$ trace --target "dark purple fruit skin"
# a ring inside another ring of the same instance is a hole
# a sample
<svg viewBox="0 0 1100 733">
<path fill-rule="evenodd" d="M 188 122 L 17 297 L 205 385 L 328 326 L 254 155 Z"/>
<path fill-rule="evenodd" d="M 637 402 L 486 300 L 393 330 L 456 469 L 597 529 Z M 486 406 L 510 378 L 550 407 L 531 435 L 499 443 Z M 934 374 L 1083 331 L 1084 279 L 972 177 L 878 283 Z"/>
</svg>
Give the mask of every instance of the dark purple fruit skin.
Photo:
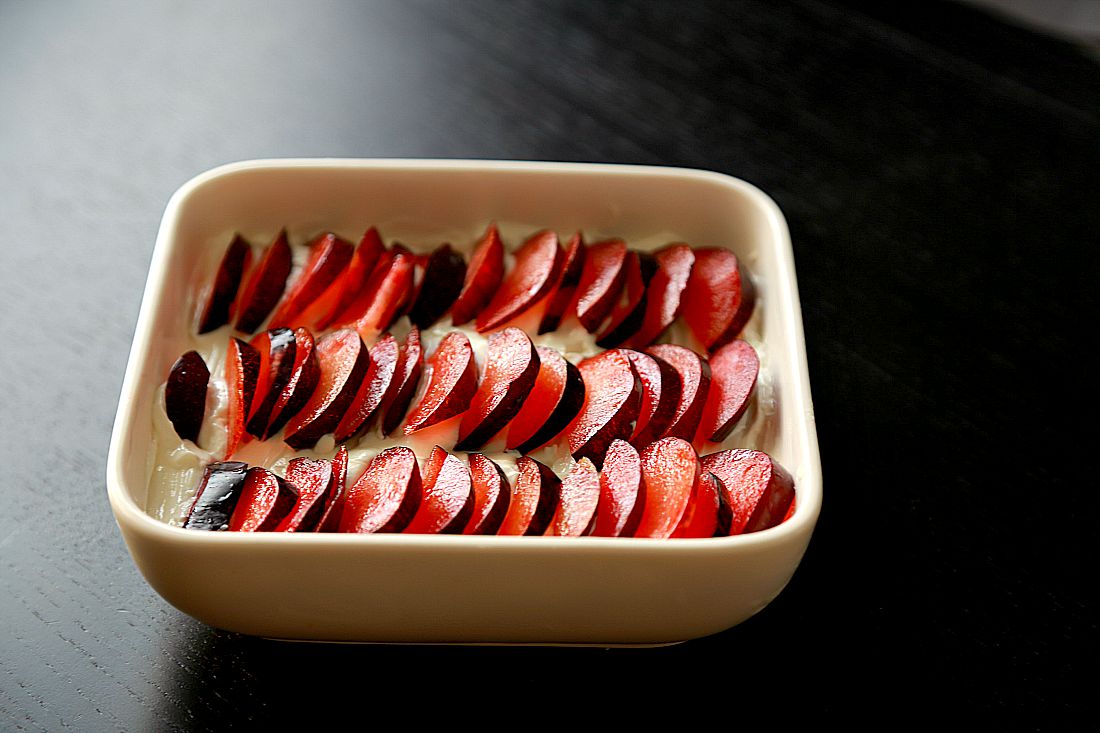
<svg viewBox="0 0 1100 733">
<path fill-rule="evenodd" d="M 560 493 L 561 481 L 550 468 L 539 462 L 532 459 L 537 464 L 540 475 L 540 489 L 539 500 L 534 514 L 525 535 L 532 536 L 542 536 L 550 524 L 560 501 Z"/>
<path fill-rule="evenodd" d="M 584 402 L 586 391 L 583 379 L 578 368 L 570 362 L 566 361 L 567 379 L 565 389 L 559 402 L 544 425 L 529 439 L 516 449 L 522 454 L 526 454 L 540 447 L 554 438 L 566 428 L 582 409 Z"/>
<path fill-rule="evenodd" d="M 199 326 L 199 334 L 210 332 L 228 323 L 230 308 L 237 294 L 247 261 L 251 253 L 251 246 L 238 233 L 229 245 L 220 265 L 215 280 L 214 286 Z"/>
<path fill-rule="evenodd" d="M 290 399 L 279 414 L 274 417 L 272 422 L 268 427 L 263 437 L 266 440 L 280 431 L 286 424 L 292 418 L 302 410 L 312 395 L 320 380 L 320 369 L 315 352 L 311 352 L 308 359 L 304 364 L 299 380 L 295 387 Z"/>
<path fill-rule="evenodd" d="M 417 298 L 410 311 L 409 316 L 413 324 L 422 329 L 430 327 L 448 310 L 460 294 L 465 278 L 467 266 L 462 256 L 454 251 L 449 244 L 443 244 L 432 252 L 428 260 Z"/>
<path fill-rule="evenodd" d="M 246 463 L 234 461 L 212 463 L 206 466 L 193 504 L 183 527 L 187 529 L 210 531 L 223 531 L 228 528 L 229 522 L 243 489 L 248 468 Z"/>
<path fill-rule="evenodd" d="M 284 228 L 269 247 L 268 251 L 258 264 L 256 268 L 262 268 L 256 275 L 264 278 L 251 302 L 239 304 L 240 311 L 237 317 L 236 328 L 245 333 L 253 333 L 268 316 L 282 297 L 292 266 L 292 257 Z"/>
<path fill-rule="evenodd" d="M 255 437 L 262 439 L 273 409 L 281 394 L 292 376 L 296 351 L 296 342 L 293 331 L 288 328 L 277 328 L 268 332 L 270 347 L 270 366 L 275 373 L 271 385 L 262 402 L 256 409 L 246 425 L 246 431 Z"/>
<path fill-rule="evenodd" d="M 610 332 L 597 339 L 597 345 L 605 349 L 616 348 L 640 330 L 643 323 L 648 301 L 648 291 L 642 295 L 632 312 Z M 656 259 L 649 254 L 639 253 L 642 280 L 647 289 L 657 271 L 658 267 Z"/>
<path fill-rule="evenodd" d="M 180 438 L 197 443 L 204 415 L 210 372 L 203 359 L 196 351 L 192 350 L 182 355 L 172 367 L 165 389 L 165 406 L 167 414 Z"/>
<path fill-rule="evenodd" d="M 532 343 L 528 365 L 522 374 L 510 384 L 506 398 L 498 405 L 495 411 L 490 414 L 464 438 L 456 443 L 455 450 L 468 451 L 479 449 L 517 415 L 524 400 L 534 384 L 537 377 L 541 361 L 535 346 Z"/>
</svg>

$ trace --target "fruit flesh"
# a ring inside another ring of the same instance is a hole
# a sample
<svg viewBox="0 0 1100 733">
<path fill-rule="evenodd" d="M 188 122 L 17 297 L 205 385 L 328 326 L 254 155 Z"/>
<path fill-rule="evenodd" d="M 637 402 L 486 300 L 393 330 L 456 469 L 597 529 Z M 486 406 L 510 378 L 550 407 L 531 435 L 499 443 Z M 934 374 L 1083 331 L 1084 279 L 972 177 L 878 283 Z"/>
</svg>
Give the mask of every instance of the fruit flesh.
<svg viewBox="0 0 1100 733">
<path fill-rule="evenodd" d="M 748 449 L 732 449 L 704 456 L 701 460 L 702 469 L 715 474 L 723 486 L 722 525 L 728 527 L 728 534 L 734 535 L 767 529 L 782 522 L 795 498 L 795 487 L 793 478 L 781 465 L 764 452 Z"/>
<path fill-rule="evenodd" d="M 291 376 L 272 408 L 272 418 L 264 432 L 264 440 L 279 432 L 290 419 L 296 416 L 310 399 L 319 381 L 320 371 L 315 350 L 315 341 L 309 331 L 303 327 L 294 330 L 295 347 L 294 360 Z"/>
<path fill-rule="evenodd" d="M 732 251 L 722 248 L 700 248 L 695 251 L 696 264 L 692 271 L 683 295 L 683 319 L 698 341 L 709 351 L 737 336 L 752 310 L 751 284 L 738 259 Z"/>
<path fill-rule="evenodd" d="M 291 511 L 275 528 L 275 532 L 287 532 L 310 531 L 315 528 L 324 511 L 327 496 L 332 486 L 333 476 L 332 464 L 328 461 L 299 457 L 290 461 L 286 473 L 286 480 L 297 488 L 297 502 Z"/>
<path fill-rule="evenodd" d="M 596 331 L 615 305 L 623 288 L 627 271 L 624 267 L 628 253 L 626 242 L 617 239 L 596 243 L 589 247 L 577 287 L 575 308 L 578 319 L 585 328 L 591 333 Z"/>
<path fill-rule="evenodd" d="M 382 336 L 369 351 L 370 361 L 366 374 L 349 407 L 335 430 L 335 438 L 338 443 L 342 443 L 366 430 L 391 388 L 399 357 L 399 347 L 391 334 L 387 333 Z"/>
<path fill-rule="evenodd" d="M 681 382 L 679 374 L 667 362 L 652 355 L 628 349 L 626 352 L 638 374 L 642 389 L 641 405 L 638 419 L 630 440 L 635 447 L 643 448 L 663 436 L 675 417 L 681 391 Z"/>
<path fill-rule="evenodd" d="M 670 424 L 661 437 L 678 437 L 688 441 L 694 440 L 700 423 L 710 387 L 711 377 L 710 368 L 708 362 L 690 349 L 672 344 L 662 344 L 651 347 L 647 353 L 669 364 L 679 376 L 681 389 L 675 414 Z"/>
<path fill-rule="evenodd" d="M 539 345 L 536 349 L 539 359 L 539 371 L 534 384 L 524 399 L 519 411 L 509 424 L 506 445 L 507 449 L 514 449 L 530 441 L 550 419 L 566 392 L 569 379 L 569 363 L 555 349 Z M 522 449 L 520 453 L 527 453 L 531 451 Z"/>
<path fill-rule="evenodd" d="M 542 535 L 548 527 L 557 507 L 560 488 L 560 481 L 548 467 L 529 457 L 523 456 L 517 460 L 518 477 L 510 495 L 508 509 L 497 534 L 502 535 Z"/>
<path fill-rule="evenodd" d="M 349 329 L 328 333 L 317 342 L 316 351 L 320 372 L 318 384 L 309 401 L 297 416 L 287 424 L 284 440 L 289 446 L 298 450 L 311 447 L 324 435 L 336 429 L 351 403 L 369 367 L 369 354 L 358 334 Z"/>
<path fill-rule="evenodd" d="M 648 287 L 657 270 L 657 262 L 651 255 L 635 252 L 630 252 L 624 265 L 625 275 L 625 298 L 614 307 L 606 326 L 597 339 L 597 344 L 603 348 L 612 348 L 620 346 L 637 333 L 643 324 L 648 302 Z"/>
<path fill-rule="evenodd" d="M 518 328 L 507 328 L 489 335 L 487 363 L 484 375 L 468 409 L 462 419 L 456 449 L 466 451 L 480 448 L 516 416 L 536 381 L 540 366 L 540 357 L 529 337 Z"/>
<path fill-rule="evenodd" d="M 566 430 L 569 450 L 576 460 L 586 456 L 598 467 L 602 466 L 603 458 L 610 443 L 616 439 L 629 439 L 640 408 L 641 392 L 640 382 L 628 356 L 621 350 L 610 350 L 584 360 L 578 366 L 584 381 L 586 393 L 583 408 Z"/>
<path fill-rule="evenodd" d="M 419 328 L 412 326 L 401 348 L 399 360 L 392 381 L 394 386 L 388 393 L 381 407 L 383 418 L 382 423 L 384 435 L 389 435 L 399 426 L 406 414 L 420 382 L 424 362 Z"/>
<path fill-rule="evenodd" d="M 246 428 L 247 432 L 257 438 L 263 438 L 275 407 L 283 391 L 287 387 L 294 372 L 295 357 L 297 344 L 294 332 L 286 328 L 269 330 L 257 335 L 250 343 L 258 352 L 260 357 L 260 367 L 256 390 L 254 394 Z"/>
<path fill-rule="evenodd" d="M 452 306 L 452 324 L 457 327 L 474 319 L 488 303 L 501 284 L 504 274 L 504 249 L 496 224 L 490 224 L 485 233 L 475 248 L 466 271 L 462 289 Z"/>
<path fill-rule="evenodd" d="M 486 332 L 497 328 L 526 311 L 548 292 L 555 280 L 562 261 L 562 254 L 556 234 L 545 229 L 531 236 L 515 254 L 515 263 L 485 308 L 477 317 L 477 331 Z"/>
<path fill-rule="evenodd" d="M 176 361 L 171 369 L 165 388 L 165 409 L 170 421 L 180 438 L 197 444 L 199 434 L 205 413 L 205 406 L 210 374 L 205 362 L 199 353 L 193 350 L 184 354 Z"/>
<path fill-rule="evenodd" d="M 212 288 L 200 319 L 198 333 L 203 334 L 214 330 L 228 323 L 233 315 L 233 309 L 241 281 L 251 262 L 251 245 L 237 233 L 227 248 L 219 265 Z"/>
<path fill-rule="evenodd" d="M 418 509 L 422 490 L 420 474 L 415 455 L 409 448 L 402 446 L 385 449 L 375 457 L 361 476 L 349 490 L 340 524 L 340 532 L 368 533 L 381 532 L 400 532 L 408 525 Z"/>
<path fill-rule="evenodd" d="M 432 451 L 422 473 L 422 498 L 417 513 L 403 532 L 408 533 L 458 533 L 463 530 L 473 513 L 474 503 L 470 473 L 461 460 L 436 445 Z"/>
<path fill-rule="evenodd" d="M 575 464 L 560 486 L 559 503 L 545 533 L 549 536 L 570 536 L 575 537 L 588 534 L 595 519 L 596 510 L 600 497 L 600 480 L 597 470 L 589 459 L 583 458 Z"/>
<path fill-rule="evenodd" d="M 226 382 L 228 394 L 227 439 L 225 454 L 226 459 L 230 458 L 236 451 L 245 433 L 245 423 L 249 414 L 259 374 L 260 364 L 259 352 L 250 345 L 236 338 L 232 338 L 226 360 Z"/>
<path fill-rule="evenodd" d="M 641 326 L 636 334 L 628 340 L 628 344 L 636 348 L 643 348 L 656 341 L 678 317 L 682 308 L 682 295 L 694 266 L 695 257 L 690 246 L 683 244 L 675 244 L 658 251 L 654 255 L 658 268 L 647 288 L 646 307 Z"/>
<path fill-rule="evenodd" d="M 553 287 L 537 332 L 542 334 L 557 330 L 564 315 L 574 299 L 576 290 L 580 280 L 586 258 L 586 247 L 581 233 L 577 232 L 569 242 L 557 282 Z"/>
<path fill-rule="evenodd" d="M 429 361 L 429 382 L 424 395 L 408 418 L 404 431 L 407 435 L 461 414 L 466 411 L 477 389 L 477 373 L 472 349 L 468 338 L 462 332 L 452 332 L 443 338 Z"/>
<path fill-rule="evenodd" d="M 759 360 L 754 349 L 748 342 L 738 339 L 720 348 L 710 356 L 711 382 L 699 428 L 698 439 L 721 443 L 727 438 L 746 411 L 757 380 L 759 369 Z"/>
<path fill-rule="evenodd" d="M 335 532 L 339 530 L 339 526 L 346 500 L 347 488 L 346 483 L 349 457 L 347 447 L 341 444 L 331 463 L 332 485 L 326 496 L 324 509 L 314 531 L 321 532 Z"/>
<path fill-rule="evenodd" d="M 274 531 L 275 527 L 288 515 L 298 500 L 294 487 L 282 478 L 262 467 L 253 467 L 248 470 L 241 495 L 232 515 L 228 527 L 228 531 L 259 532 Z"/>
<path fill-rule="evenodd" d="M 244 280 L 238 298 L 236 329 L 245 333 L 253 333 L 263 322 L 275 307 L 284 292 L 288 278 L 292 268 L 292 254 L 283 228 L 267 248 L 259 261 Z"/>
<path fill-rule="evenodd" d="M 352 244 L 330 232 L 317 235 L 309 244 L 309 256 L 299 275 L 290 286 L 271 316 L 269 327 L 296 327 L 306 325 L 301 318 L 302 314 L 340 275 L 352 258 L 354 248 Z"/>
<path fill-rule="evenodd" d="M 301 324 L 315 330 L 326 329 L 332 322 L 366 286 L 371 274 L 385 252 L 385 247 L 376 228 L 371 227 L 364 234 L 346 266 L 323 292 L 304 309 L 299 319 Z"/>
<path fill-rule="evenodd" d="M 593 535 L 607 537 L 630 536 L 636 527 L 644 509 L 645 491 L 642 476 L 640 458 L 636 450 L 626 441 L 615 439 L 608 448 L 599 477 L 600 491 Z"/>
<path fill-rule="evenodd" d="M 681 520 L 671 537 L 690 538 L 714 537 L 717 527 L 720 502 L 720 481 L 712 473 L 702 472 L 693 489 L 692 496 Z"/>
<path fill-rule="evenodd" d="M 511 489 L 503 470 L 493 461 L 480 453 L 473 453 L 468 456 L 474 499 L 474 505 L 471 517 L 464 530 L 464 534 L 492 535 L 497 533 L 508 510 Z"/>
<path fill-rule="evenodd" d="M 650 445 L 639 455 L 646 489 L 646 502 L 644 512 L 633 536 L 649 538 L 669 538 L 678 527 L 691 499 L 700 475 L 700 463 L 690 443 L 679 438 L 665 438 Z"/>
</svg>

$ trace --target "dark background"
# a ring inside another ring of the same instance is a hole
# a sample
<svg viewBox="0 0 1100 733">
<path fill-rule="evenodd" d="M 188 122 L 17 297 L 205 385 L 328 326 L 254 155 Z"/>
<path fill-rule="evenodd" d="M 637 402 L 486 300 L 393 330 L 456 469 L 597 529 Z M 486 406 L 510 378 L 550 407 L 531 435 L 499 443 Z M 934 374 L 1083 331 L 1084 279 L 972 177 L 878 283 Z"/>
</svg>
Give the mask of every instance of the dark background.
<svg viewBox="0 0 1100 733">
<path fill-rule="evenodd" d="M 1026 727 L 1059 727 L 1093 706 L 1087 678 L 1098 670 L 1095 442 L 1083 426 L 1096 412 L 1096 251 L 1100 236 L 1100 69 L 1088 53 L 961 5 L 815 2 L 590 3 L 577 2 L 0 4 L 0 399 L 0 730 L 223 728 L 349 711 L 365 725 L 392 708 L 423 724 L 624 722 L 667 712 L 696 728 L 709 715 L 732 727 L 752 716 L 869 723 L 966 714 Z M 712 169 L 747 179 L 772 194 L 789 219 L 799 280 L 825 481 L 825 506 L 808 553 L 788 589 L 756 618 L 715 637 L 656 650 L 538 649 L 291 645 L 212 630 L 169 607 L 139 578 L 106 503 L 104 457 L 160 215 L 172 191 L 199 171 L 237 159 L 291 156 L 507 158 L 666 164 Z"/>
</svg>

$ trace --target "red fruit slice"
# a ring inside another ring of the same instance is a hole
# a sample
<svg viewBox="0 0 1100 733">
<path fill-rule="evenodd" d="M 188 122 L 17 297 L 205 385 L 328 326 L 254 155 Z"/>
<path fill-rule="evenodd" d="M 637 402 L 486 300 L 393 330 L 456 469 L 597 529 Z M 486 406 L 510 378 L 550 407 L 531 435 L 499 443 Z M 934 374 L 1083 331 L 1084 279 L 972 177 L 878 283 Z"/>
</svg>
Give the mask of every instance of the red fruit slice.
<svg viewBox="0 0 1100 733">
<path fill-rule="evenodd" d="M 461 460 L 437 446 L 432 451 L 422 473 L 422 500 L 415 516 L 403 531 L 407 533 L 461 533 L 472 515 L 474 507 L 471 474 Z"/>
<path fill-rule="evenodd" d="M 742 340 L 736 340 L 716 350 L 709 360 L 711 371 L 711 382 L 699 429 L 698 439 L 720 442 L 727 438 L 746 410 L 759 373 L 759 362 L 756 352 L 750 344 Z"/>
<path fill-rule="evenodd" d="M 281 392 L 272 409 L 272 418 L 263 435 L 265 440 L 280 431 L 288 421 L 299 413 L 313 395 L 320 378 L 320 369 L 315 351 L 315 342 L 309 331 L 303 328 L 299 328 L 294 331 L 295 345 L 293 367 L 290 378 Z"/>
<path fill-rule="evenodd" d="M 231 338 L 226 359 L 226 379 L 228 398 L 226 460 L 234 454 L 244 434 L 245 423 L 250 410 L 258 379 L 260 364 L 259 352 L 250 345 L 236 338 Z"/>
<path fill-rule="evenodd" d="M 277 525 L 274 532 L 306 532 L 314 530 L 324 512 L 326 502 L 333 480 L 332 464 L 328 461 L 299 457 L 291 460 L 286 471 L 286 480 L 297 488 L 297 501 L 291 512 Z"/>
<path fill-rule="evenodd" d="M 180 438 L 197 443 L 204 415 L 210 373 L 201 355 L 193 350 L 182 355 L 172 366 L 165 388 L 165 407 L 167 415 Z"/>
<path fill-rule="evenodd" d="M 539 373 L 540 357 L 529 337 L 518 328 L 511 327 L 489 335 L 486 368 L 479 387 L 462 419 L 455 449 L 465 451 L 480 448 L 515 417 L 533 386 Z"/>
<path fill-rule="evenodd" d="M 306 306 L 298 320 L 301 324 L 311 329 L 320 330 L 327 328 L 337 315 L 343 311 L 366 286 L 367 282 L 386 250 L 377 229 L 371 227 L 364 234 L 346 266 L 325 290 Z"/>
<path fill-rule="evenodd" d="M 753 532 L 769 528 L 782 522 L 795 496 L 794 481 L 790 474 L 767 454 L 760 451 L 745 449 L 725 450 L 701 458 L 702 469 L 715 474 L 722 484 L 723 504 L 719 524 L 730 535 Z"/>
<path fill-rule="evenodd" d="M 341 275 L 351 259 L 354 249 L 352 244 L 328 231 L 317 236 L 308 244 L 309 254 L 306 262 L 298 276 L 291 284 L 269 320 L 269 328 L 286 327 L 292 328 L 306 325 L 301 317 L 303 312 Z"/>
<path fill-rule="evenodd" d="M 390 327 L 404 305 L 409 302 L 413 286 L 416 256 L 402 247 L 396 247 L 381 259 L 368 282 L 359 295 L 335 321 L 338 327 L 350 327 L 358 331 L 365 340 L 372 342 L 376 335 Z"/>
<path fill-rule="evenodd" d="M 676 371 L 680 378 L 681 391 L 673 420 L 661 437 L 678 437 L 689 441 L 694 439 L 701 420 L 711 381 L 711 370 L 706 360 L 691 350 L 677 345 L 661 344 L 647 349 L 650 355 L 667 363 Z"/>
<path fill-rule="evenodd" d="M 569 242 L 558 279 L 552 289 L 547 301 L 547 305 L 537 332 L 541 334 L 557 330 L 568 306 L 573 301 L 586 259 L 586 247 L 580 232 L 577 232 Z"/>
<path fill-rule="evenodd" d="M 700 463 L 690 443 L 678 438 L 665 438 L 650 445 L 640 454 L 641 466 L 646 489 L 646 502 L 644 512 L 633 536 L 651 538 L 669 538 L 679 525 L 692 498 L 700 473 Z"/>
<path fill-rule="evenodd" d="M 399 349 L 396 341 L 391 334 L 385 333 L 370 350 L 369 366 L 365 376 L 349 407 L 335 430 L 335 438 L 338 443 L 342 443 L 366 430 L 391 387 L 394 374 L 398 363 Z"/>
<path fill-rule="evenodd" d="M 639 412 L 641 396 L 640 382 L 628 356 L 623 350 L 610 350 L 584 360 L 578 366 L 585 385 L 585 399 L 581 411 L 566 430 L 570 453 L 577 459 L 587 457 L 600 467 L 608 447 L 614 439 L 629 439 Z"/>
<path fill-rule="evenodd" d="M 560 485 L 560 501 L 545 534 L 549 536 L 580 536 L 588 534 L 595 521 L 596 510 L 600 497 L 600 478 L 595 467 L 589 459 L 583 457 L 573 468 Z"/>
<path fill-rule="evenodd" d="M 434 324 L 452 305 L 461 292 L 467 269 L 465 260 L 447 244 L 443 244 L 432 252 L 427 260 L 418 292 L 409 314 L 411 322 L 420 328 L 427 328 Z"/>
<path fill-rule="evenodd" d="M 556 437 L 579 412 L 584 402 L 584 383 L 579 370 L 554 349 L 540 345 L 536 349 L 540 362 L 539 371 L 534 385 L 525 398 L 519 411 L 508 427 L 506 447 L 524 454 L 529 453 Z"/>
<path fill-rule="evenodd" d="M 608 448 L 600 476 L 600 492 L 593 535 L 606 537 L 631 536 L 637 526 L 644 511 L 645 499 L 645 488 L 642 476 L 640 458 L 636 450 L 628 443 L 622 440 L 614 440 Z"/>
<path fill-rule="evenodd" d="M 228 531 L 259 532 L 274 531 L 275 527 L 290 513 L 297 501 L 296 487 L 263 467 L 253 467 L 247 471 L 241 495 L 233 512 L 228 527 Z"/>
<path fill-rule="evenodd" d="M 245 430 L 256 438 L 263 438 L 275 406 L 294 373 L 295 357 L 297 350 L 297 344 L 294 332 L 289 329 L 275 329 L 257 334 L 250 343 L 259 352 L 260 364 L 257 385 Z"/>
<path fill-rule="evenodd" d="M 525 312 L 546 294 L 555 282 L 562 262 L 562 253 L 556 233 L 544 230 L 531 236 L 515 254 L 515 263 L 485 308 L 477 317 L 477 331 L 484 332 L 492 330 Z"/>
<path fill-rule="evenodd" d="M 203 474 L 194 500 L 183 525 L 185 529 L 216 531 L 226 530 L 242 491 L 248 466 L 241 462 L 230 461 L 211 463 L 204 467 Z"/>
<path fill-rule="evenodd" d="M 384 435 L 388 435 L 394 431 L 405 417 L 412 399 L 419 385 L 424 363 L 419 329 L 414 325 L 407 335 L 400 352 L 400 357 L 392 381 L 392 387 L 387 393 L 382 405 L 382 429 Z"/>
<path fill-rule="evenodd" d="M 331 464 L 332 484 L 327 494 L 323 512 L 313 531 L 319 532 L 334 532 L 338 531 L 346 499 L 346 481 L 349 456 L 346 446 L 340 445 Z"/>
<path fill-rule="evenodd" d="M 797 503 L 795 498 L 792 498 L 791 504 L 784 517 L 782 521 L 785 522 L 793 516 L 795 512 Z"/>
<path fill-rule="evenodd" d="M 466 335 L 457 331 L 446 334 L 428 362 L 428 383 L 425 393 L 407 420 L 404 431 L 407 435 L 458 415 L 466 411 L 477 389 L 477 371 L 472 349 Z"/>
<path fill-rule="evenodd" d="M 591 333 L 596 331 L 615 306 L 623 289 L 627 274 L 624 266 L 628 258 L 628 250 L 625 242 L 617 239 L 597 243 L 589 246 L 576 291 L 576 313 L 582 325 Z"/>
<path fill-rule="evenodd" d="M 704 248 L 695 250 L 696 262 L 683 295 L 683 319 L 698 341 L 709 350 L 728 342 L 739 334 L 752 312 L 754 296 L 751 280 L 741 266 L 735 253 L 723 248 Z"/>
<path fill-rule="evenodd" d="M 640 413 L 630 443 L 642 448 L 662 437 L 675 418 L 681 392 L 680 374 L 663 360 L 644 353 L 631 350 L 625 350 L 639 376 L 642 387 L 642 393 Z"/>
<path fill-rule="evenodd" d="M 245 333 L 253 333 L 262 324 L 283 295 L 292 266 L 292 254 L 283 228 L 267 248 L 259 261 L 244 280 L 237 302 L 237 312 L 236 329 Z"/>
<path fill-rule="evenodd" d="M 375 532 L 400 532 L 405 528 L 416 513 L 420 503 L 422 490 L 420 473 L 414 453 L 408 447 L 398 446 L 385 449 L 376 456 L 348 492 L 340 525 L 340 532 L 370 533 Z"/>
<path fill-rule="evenodd" d="M 469 458 L 469 469 L 471 474 L 474 503 L 472 514 L 464 530 L 464 534 L 472 534 L 489 535 L 496 534 L 508 510 L 511 490 L 505 475 L 499 466 L 490 459 L 479 453 L 470 453 Z"/>
<path fill-rule="evenodd" d="M 681 538 L 695 538 L 714 537 L 717 528 L 720 499 L 720 481 L 711 473 L 705 472 L 700 474 L 693 491 L 691 499 L 678 526 L 671 536 Z"/>
<path fill-rule="evenodd" d="M 543 535 L 556 511 L 559 500 L 561 482 L 548 467 L 529 457 L 523 456 L 517 460 L 518 478 L 512 490 L 507 511 L 497 534 L 502 535 Z"/>
<path fill-rule="evenodd" d="M 686 244 L 673 244 L 653 254 L 659 268 L 647 288 L 647 303 L 642 325 L 636 334 L 628 340 L 628 344 L 636 348 L 643 348 L 657 340 L 680 315 L 682 295 L 692 271 L 695 259 L 692 249 Z"/>
<path fill-rule="evenodd" d="M 612 311 L 607 326 L 597 339 L 597 344 L 603 348 L 614 348 L 624 343 L 642 327 L 648 303 L 648 287 L 657 270 L 657 262 L 650 254 L 630 252 L 624 264 L 625 278 L 624 296 Z"/>
<path fill-rule="evenodd" d="M 248 269 L 251 259 L 251 246 L 244 238 L 236 234 L 227 249 L 219 265 L 212 288 L 200 319 L 198 333 L 203 334 L 214 330 L 228 323 L 232 317 L 234 304 L 243 275 Z"/>
<path fill-rule="evenodd" d="M 296 450 L 312 447 L 322 436 L 335 430 L 349 407 L 367 371 L 370 360 L 367 349 L 355 331 L 344 329 L 327 334 L 318 341 L 315 349 L 320 371 L 318 384 L 306 406 L 287 424 L 283 441 Z"/>
<path fill-rule="evenodd" d="M 490 224 L 474 251 L 467 269 L 461 292 L 452 306 L 452 324 L 456 326 L 463 325 L 476 317 L 488 303 L 501 284 L 504 273 L 504 249 L 495 224 Z"/>
</svg>

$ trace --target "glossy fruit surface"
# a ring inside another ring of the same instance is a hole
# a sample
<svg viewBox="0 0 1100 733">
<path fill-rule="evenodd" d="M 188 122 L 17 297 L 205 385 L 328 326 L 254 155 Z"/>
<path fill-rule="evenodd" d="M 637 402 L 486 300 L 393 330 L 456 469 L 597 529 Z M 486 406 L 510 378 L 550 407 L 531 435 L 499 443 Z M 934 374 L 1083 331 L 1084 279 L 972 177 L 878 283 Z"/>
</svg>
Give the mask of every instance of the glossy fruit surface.
<svg viewBox="0 0 1100 733">
<path fill-rule="evenodd" d="M 468 337 L 460 332 L 451 332 L 444 337 L 428 361 L 428 384 L 424 394 L 409 416 L 404 429 L 406 435 L 464 413 L 478 388 L 476 363 Z"/>
<path fill-rule="evenodd" d="M 545 296 L 554 283 L 561 265 L 563 256 L 556 234 L 546 229 L 531 236 L 515 253 L 515 262 L 485 308 L 477 315 L 477 331 L 486 332 L 498 328 L 524 312 Z"/>
<path fill-rule="evenodd" d="M 165 409 L 168 417 L 180 438 L 197 444 L 199 435 L 205 412 L 210 373 L 201 355 L 193 350 L 181 355 L 171 368 L 165 388 Z"/>
</svg>

